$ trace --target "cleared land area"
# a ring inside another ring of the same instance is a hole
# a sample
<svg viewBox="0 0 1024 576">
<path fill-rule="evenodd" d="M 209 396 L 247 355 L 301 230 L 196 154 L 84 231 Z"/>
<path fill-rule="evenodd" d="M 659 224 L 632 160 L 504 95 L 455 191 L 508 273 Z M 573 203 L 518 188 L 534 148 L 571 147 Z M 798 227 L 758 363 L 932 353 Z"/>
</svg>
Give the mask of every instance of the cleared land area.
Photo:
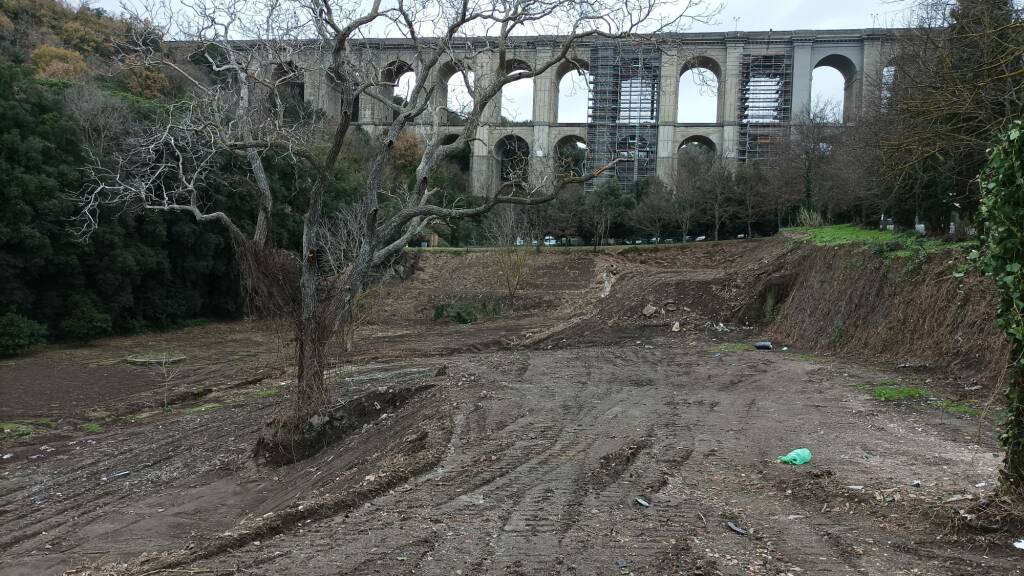
<svg viewBox="0 0 1024 576">
<path fill-rule="evenodd" d="M 0 574 L 559 574 L 1020 574 L 1024 553 L 1011 545 L 1024 534 L 1018 521 L 998 517 L 984 506 L 992 494 L 1000 457 L 989 399 L 997 388 L 981 355 L 952 367 L 914 357 L 891 358 L 880 352 L 831 355 L 804 343 L 783 351 L 785 327 L 764 316 L 765 293 L 772 293 L 771 317 L 787 320 L 786 294 L 805 304 L 811 296 L 789 276 L 801 245 L 781 239 L 619 253 L 551 250 L 536 257 L 516 309 L 464 325 L 432 317 L 439 304 L 474 306 L 501 299 L 486 252 L 417 255 L 412 276 L 386 284 L 381 305 L 368 308 L 351 353 L 330 373 L 351 432 L 312 458 L 286 467 L 259 466 L 250 455 L 257 432 L 289 389 L 288 338 L 251 322 L 198 326 L 175 332 L 109 340 L 88 348 L 50 350 L 0 364 L 0 417 L 5 427 L 0 474 Z M 171 350 L 187 357 L 172 373 L 121 362 L 125 356 Z M 791 467 L 774 458 L 802 446 L 814 452 L 811 464 Z M 752 343 L 765 336 L 777 338 L 775 351 L 754 351 Z"/>
</svg>

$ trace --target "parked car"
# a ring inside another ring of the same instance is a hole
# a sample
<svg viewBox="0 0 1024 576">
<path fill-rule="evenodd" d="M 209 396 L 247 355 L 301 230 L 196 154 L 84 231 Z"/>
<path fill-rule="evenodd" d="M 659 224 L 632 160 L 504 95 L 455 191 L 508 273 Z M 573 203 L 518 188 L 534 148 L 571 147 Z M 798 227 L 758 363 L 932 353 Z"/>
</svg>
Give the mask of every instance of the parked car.
<svg viewBox="0 0 1024 576">
<path fill-rule="evenodd" d="M 544 245 L 547 246 L 553 246 L 557 245 L 557 240 L 552 236 L 545 236 L 544 239 Z"/>
<path fill-rule="evenodd" d="M 695 238 L 697 239 L 694 239 L 698 242 L 704 241 L 706 240 L 706 236 L 702 235 Z"/>
</svg>

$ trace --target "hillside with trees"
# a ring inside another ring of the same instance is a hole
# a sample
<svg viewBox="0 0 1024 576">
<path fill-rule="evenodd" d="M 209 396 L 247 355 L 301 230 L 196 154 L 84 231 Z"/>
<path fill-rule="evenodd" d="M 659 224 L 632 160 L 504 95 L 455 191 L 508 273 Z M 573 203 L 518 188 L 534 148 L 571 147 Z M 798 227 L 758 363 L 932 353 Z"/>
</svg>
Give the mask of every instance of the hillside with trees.
<svg viewBox="0 0 1024 576">
<path fill-rule="evenodd" d="M 173 327 L 200 319 L 238 318 L 246 311 L 229 237 L 224 229 L 196 222 L 189 214 L 142 212 L 131 206 L 104 206 L 97 214 L 103 225 L 86 241 L 77 234 L 74 218 L 81 208 L 71 196 L 83 185 L 83 168 L 88 162 L 86 149 L 101 150 L 165 111 L 185 90 L 181 82 L 153 68 L 119 66 L 113 61 L 114 43 L 123 39 L 127 24 L 85 4 L 75 10 L 55 0 L 5 0 L 0 6 L 0 312 L 7 319 L 0 331 L 0 354 L 18 353 L 43 340 L 80 342 L 107 335 Z M 274 207 L 273 241 L 279 246 L 297 246 L 301 239 L 301 214 L 308 200 L 301 181 L 309 176 L 287 161 L 269 158 L 266 173 L 280 193 Z M 241 226 L 254 226 L 255 211 L 246 212 L 245 204 L 253 185 L 234 158 L 222 157 L 209 186 L 212 201 L 241 213 Z M 345 202 L 362 178 L 365 140 L 345 147 L 330 194 L 336 204 Z M 440 177 L 457 178 L 458 169 L 453 168 Z M 399 163 L 396 171 L 408 174 L 410 167 Z"/>
</svg>

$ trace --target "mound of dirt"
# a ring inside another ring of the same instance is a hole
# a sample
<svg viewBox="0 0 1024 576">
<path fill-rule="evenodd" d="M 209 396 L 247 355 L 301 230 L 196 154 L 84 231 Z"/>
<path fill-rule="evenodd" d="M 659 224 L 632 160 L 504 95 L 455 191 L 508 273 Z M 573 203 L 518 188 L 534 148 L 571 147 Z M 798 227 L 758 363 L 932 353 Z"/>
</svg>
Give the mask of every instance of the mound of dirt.
<svg viewBox="0 0 1024 576">
<path fill-rule="evenodd" d="M 982 386 L 984 392 L 996 389 L 1006 366 L 1008 346 L 995 321 L 996 293 L 990 279 L 975 275 L 957 279 L 952 273 L 965 256 L 952 248 L 923 258 L 891 258 L 863 246 L 824 247 L 782 236 L 760 241 L 697 244 L 665 250 L 594 254 L 594 275 L 589 291 L 577 293 L 577 301 L 563 308 L 563 321 L 530 342 L 550 345 L 552 340 L 566 345 L 654 327 L 668 331 L 677 325 L 681 332 L 720 333 L 725 340 L 750 340 L 754 331 L 785 345 L 809 352 L 841 355 L 852 359 L 878 361 L 918 372 L 942 372 L 971 387 Z M 736 329 L 749 330 L 749 334 L 726 335 Z"/>
<path fill-rule="evenodd" d="M 862 359 L 871 358 L 913 369 L 935 369 L 956 374 L 965 381 L 975 381 L 987 387 L 999 381 L 1007 362 L 1008 344 L 996 324 L 996 294 L 991 279 L 974 275 L 956 279 L 952 274 L 964 255 L 950 249 L 919 260 L 885 257 L 865 248 L 802 246 L 774 262 L 774 270 L 756 285 L 756 298 L 747 309 L 755 317 L 768 322 L 768 330 L 776 339 L 813 352 L 829 352 Z"/>
</svg>

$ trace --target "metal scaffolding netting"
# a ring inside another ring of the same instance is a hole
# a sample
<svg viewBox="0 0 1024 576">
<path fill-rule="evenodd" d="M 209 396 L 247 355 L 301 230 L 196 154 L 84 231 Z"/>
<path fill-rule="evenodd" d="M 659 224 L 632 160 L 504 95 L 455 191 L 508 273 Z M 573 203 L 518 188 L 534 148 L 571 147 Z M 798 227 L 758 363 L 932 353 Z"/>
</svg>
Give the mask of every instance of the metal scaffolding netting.
<svg viewBox="0 0 1024 576">
<path fill-rule="evenodd" d="M 592 46 L 590 54 L 590 70 L 592 85 L 589 101 L 589 112 L 587 132 L 591 167 L 603 166 L 618 158 L 615 168 L 588 182 L 585 189 L 590 192 L 614 177 L 625 190 L 640 180 L 655 175 L 656 169 L 661 59 L 661 51 L 654 45 L 619 43 L 608 43 Z"/>
<path fill-rule="evenodd" d="M 748 46 L 743 56 L 739 100 L 740 113 L 737 158 L 740 162 L 763 160 L 769 160 L 777 155 L 779 146 L 783 143 L 791 118 L 793 76 L 792 71 L 792 47 L 787 45 L 772 46 L 770 40 L 761 46 L 756 47 Z"/>
</svg>

